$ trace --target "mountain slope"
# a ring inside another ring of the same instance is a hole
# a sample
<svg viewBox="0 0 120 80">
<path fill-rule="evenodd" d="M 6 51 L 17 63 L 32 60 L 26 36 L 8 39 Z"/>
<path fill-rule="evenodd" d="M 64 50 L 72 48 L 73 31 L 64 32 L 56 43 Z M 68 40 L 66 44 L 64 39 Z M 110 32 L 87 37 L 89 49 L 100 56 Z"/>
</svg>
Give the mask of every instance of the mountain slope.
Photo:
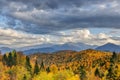
<svg viewBox="0 0 120 80">
<path fill-rule="evenodd" d="M 101 58 L 106 58 L 107 56 L 107 60 L 110 55 L 111 57 L 111 52 L 107 52 L 99 51 L 91 49 L 86 49 L 88 50 L 83 50 L 78 52 L 69 50 L 59 51 L 53 54 L 43 54 L 37 53 L 29 55 L 29 56 L 31 59 L 31 60 L 35 61 L 37 58 L 37 60 L 40 65 L 41 61 L 45 61 L 43 62 L 47 65 L 50 65 L 54 63 L 54 64 L 58 65 L 57 64 L 61 66 L 62 64 L 66 64 L 67 67 L 69 63 L 70 65 L 74 62 L 77 62 L 83 64 L 86 62 L 91 63 L 88 61 L 92 61 L 90 62 L 97 60 L 99 60 Z"/>
<path fill-rule="evenodd" d="M 96 48 L 96 50 L 107 51 L 115 52 L 113 51 L 117 52 L 120 52 L 120 46 L 112 43 L 109 43 L 105 44 Z"/>
</svg>

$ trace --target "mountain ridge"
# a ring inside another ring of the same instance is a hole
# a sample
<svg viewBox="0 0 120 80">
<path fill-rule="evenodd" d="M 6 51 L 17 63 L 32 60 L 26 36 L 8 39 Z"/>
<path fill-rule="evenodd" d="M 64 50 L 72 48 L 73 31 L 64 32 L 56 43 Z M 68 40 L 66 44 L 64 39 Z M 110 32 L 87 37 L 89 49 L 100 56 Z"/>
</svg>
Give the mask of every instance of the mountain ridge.
<svg viewBox="0 0 120 80">
<path fill-rule="evenodd" d="M 51 53 L 63 50 L 68 50 L 79 51 L 91 48 L 93 49 L 97 46 L 93 45 L 93 46 L 82 43 L 66 43 L 64 44 L 58 45 L 54 45 L 49 47 L 39 48 L 27 50 L 24 51 L 25 54 L 28 54 L 40 52 L 47 53 Z"/>
<path fill-rule="evenodd" d="M 113 43 L 107 43 L 105 44 L 100 46 L 94 49 L 104 51 L 116 52 L 120 52 L 120 46 Z"/>
<path fill-rule="evenodd" d="M 6 47 L 0 47 L 0 52 L 3 54 L 7 52 L 9 52 L 13 50 L 12 48 Z"/>
<path fill-rule="evenodd" d="M 97 50 L 106 51 L 115 52 L 113 51 L 118 52 L 120 52 L 120 46 L 113 43 L 107 43 L 100 46 L 93 45 L 89 45 L 82 43 L 76 43 L 68 42 L 70 43 L 61 44 L 51 45 L 50 47 L 50 44 L 47 48 L 46 45 L 43 47 L 42 47 L 39 45 L 36 46 L 38 47 L 34 46 L 36 47 L 32 46 L 30 49 L 29 46 L 27 50 L 27 46 L 25 49 L 20 49 L 22 50 L 19 49 L 15 49 L 18 51 L 21 51 L 25 54 L 42 53 L 54 53 L 60 51 L 66 50 L 79 51 L 89 49 L 93 49 Z M 0 47 L 0 50 L 2 54 L 7 53 L 5 52 L 9 52 L 13 50 L 14 50 L 14 49 L 7 47 Z"/>
</svg>

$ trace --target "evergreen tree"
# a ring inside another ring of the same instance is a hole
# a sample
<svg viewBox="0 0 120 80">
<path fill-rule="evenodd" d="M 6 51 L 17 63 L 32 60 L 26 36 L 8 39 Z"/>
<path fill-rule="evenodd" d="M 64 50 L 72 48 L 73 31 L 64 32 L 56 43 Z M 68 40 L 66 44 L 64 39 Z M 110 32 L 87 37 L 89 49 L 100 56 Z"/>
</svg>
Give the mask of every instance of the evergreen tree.
<svg viewBox="0 0 120 80">
<path fill-rule="evenodd" d="M 42 60 L 40 67 L 40 71 L 44 71 L 45 69 L 43 61 Z"/>
<path fill-rule="evenodd" d="M 7 65 L 8 61 L 8 59 L 6 55 L 7 54 L 4 54 L 2 60 L 3 64 L 6 65 Z"/>
<path fill-rule="evenodd" d="M 12 67 L 13 63 L 13 59 L 11 51 L 8 56 L 8 66 L 11 67 Z"/>
<path fill-rule="evenodd" d="M 116 67 L 114 66 L 116 65 L 111 64 L 108 70 L 107 79 L 118 80 L 117 77 L 117 71 L 118 71 Z"/>
<path fill-rule="evenodd" d="M 96 68 L 95 73 L 94 72 L 95 76 L 99 76 L 97 77 L 101 78 L 105 75 L 104 74 L 100 72 L 98 68 Z"/>
<path fill-rule="evenodd" d="M 80 74 L 80 80 L 84 80 L 88 77 L 86 77 L 86 72 L 84 68 L 84 66 L 80 66 L 79 68 Z"/>
<path fill-rule="evenodd" d="M 99 69 L 97 67 L 95 71 L 95 76 L 98 76 L 99 78 L 100 74 Z"/>
<path fill-rule="evenodd" d="M 117 55 L 114 51 L 110 60 L 111 64 L 114 64 L 117 59 Z"/>
<path fill-rule="evenodd" d="M 28 56 L 26 56 L 26 66 L 27 70 L 31 72 L 31 67 L 32 69 L 30 62 L 30 60 Z"/>
<path fill-rule="evenodd" d="M 34 70 L 34 74 L 38 74 L 40 70 L 39 66 L 38 65 L 38 64 L 36 59 Z"/>
<path fill-rule="evenodd" d="M 47 67 L 46 70 L 48 74 L 50 71 L 50 67 Z"/>
<path fill-rule="evenodd" d="M 15 49 L 13 52 L 13 65 L 17 65 L 17 55 Z"/>
<path fill-rule="evenodd" d="M 117 77 L 117 71 L 118 71 L 116 67 L 117 57 L 117 55 L 114 51 L 113 54 L 111 58 L 110 59 L 110 66 L 108 70 L 107 79 L 110 79 L 117 80 L 116 77 L 117 79 L 116 75 Z"/>
</svg>

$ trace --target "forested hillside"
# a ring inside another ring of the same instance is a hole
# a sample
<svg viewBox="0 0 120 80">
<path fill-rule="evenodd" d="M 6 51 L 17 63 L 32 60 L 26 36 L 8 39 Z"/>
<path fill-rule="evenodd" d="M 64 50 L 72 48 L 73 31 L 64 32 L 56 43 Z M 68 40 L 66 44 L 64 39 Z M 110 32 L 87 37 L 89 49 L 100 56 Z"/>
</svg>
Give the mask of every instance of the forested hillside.
<svg viewBox="0 0 120 80">
<path fill-rule="evenodd" d="M 120 54 L 118 53 L 112 52 L 114 53 L 108 52 L 104 52 L 96 50 L 88 49 L 89 50 L 84 50 L 79 52 L 67 50 L 56 52 L 51 54 L 49 53 L 44 54 L 40 53 L 37 53 L 25 56 L 22 52 L 16 52 L 15 50 L 11 52 L 7 53 L 3 55 L 0 55 L 0 80 L 120 80 Z"/>
</svg>

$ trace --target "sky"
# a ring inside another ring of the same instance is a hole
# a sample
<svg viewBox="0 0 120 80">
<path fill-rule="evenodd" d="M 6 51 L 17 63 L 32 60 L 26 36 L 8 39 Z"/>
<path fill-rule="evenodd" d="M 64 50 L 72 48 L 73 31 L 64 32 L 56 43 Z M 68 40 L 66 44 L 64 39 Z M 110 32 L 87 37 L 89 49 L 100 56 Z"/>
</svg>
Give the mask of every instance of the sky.
<svg viewBox="0 0 120 80">
<path fill-rule="evenodd" d="M 79 42 L 91 45 L 102 45 L 109 42 L 112 43 L 120 45 L 120 0 L 0 0 L 0 46 L 2 47 L 19 48 L 30 46 L 40 45 L 49 44 L 63 44 L 69 42 L 77 43 Z"/>
</svg>

